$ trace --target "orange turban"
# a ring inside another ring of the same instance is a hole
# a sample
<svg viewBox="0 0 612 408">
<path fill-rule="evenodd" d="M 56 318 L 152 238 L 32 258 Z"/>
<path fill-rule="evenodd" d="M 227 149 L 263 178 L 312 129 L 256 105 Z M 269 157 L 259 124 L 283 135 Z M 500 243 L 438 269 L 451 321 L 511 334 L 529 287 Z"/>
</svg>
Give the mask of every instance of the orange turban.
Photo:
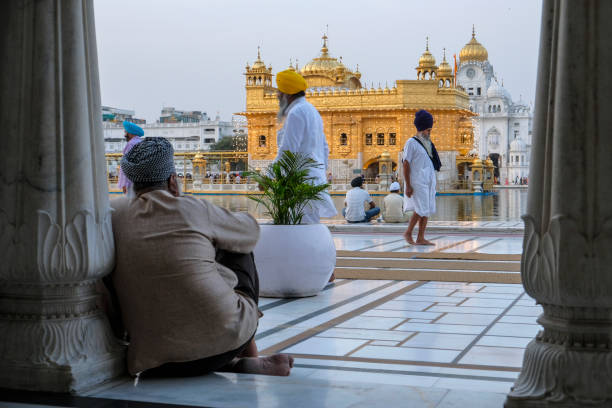
<svg viewBox="0 0 612 408">
<path fill-rule="evenodd" d="M 278 89 L 280 92 L 291 95 L 296 94 L 307 89 L 307 84 L 305 79 L 301 75 L 294 71 L 290 70 L 287 70 L 276 73 L 276 81 Z"/>
</svg>

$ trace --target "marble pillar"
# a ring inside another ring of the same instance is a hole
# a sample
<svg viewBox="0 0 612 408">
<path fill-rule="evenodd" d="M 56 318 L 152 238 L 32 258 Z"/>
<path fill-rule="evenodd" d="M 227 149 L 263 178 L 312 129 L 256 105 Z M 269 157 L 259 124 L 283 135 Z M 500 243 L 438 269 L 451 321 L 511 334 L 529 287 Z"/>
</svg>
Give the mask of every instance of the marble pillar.
<svg viewBox="0 0 612 408">
<path fill-rule="evenodd" d="M 612 406 L 612 181 L 612 115 L 609 108 L 612 95 L 612 48 L 609 43 L 612 36 L 612 1 L 577 1 L 545 0 L 543 8 L 536 107 L 529 189 L 528 211 L 526 217 L 521 272 L 525 291 L 542 305 L 544 311 L 538 320 L 544 329 L 527 346 L 521 373 L 507 398 L 505 407 L 545 407 Z"/>
<path fill-rule="evenodd" d="M 0 357 L 0 387 L 61 392 L 79 390 L 121 374 L 124 369 L 123 350 L 112 334 L 106 317 L 97 305 L 96 285 L 114 266 L 114 246 L 106 179 L 94 18 L 92 0 L 12 0 L 0 3 L 0 120 L 6 132 L 2 137 L 0 168 Z"/>
</svg>

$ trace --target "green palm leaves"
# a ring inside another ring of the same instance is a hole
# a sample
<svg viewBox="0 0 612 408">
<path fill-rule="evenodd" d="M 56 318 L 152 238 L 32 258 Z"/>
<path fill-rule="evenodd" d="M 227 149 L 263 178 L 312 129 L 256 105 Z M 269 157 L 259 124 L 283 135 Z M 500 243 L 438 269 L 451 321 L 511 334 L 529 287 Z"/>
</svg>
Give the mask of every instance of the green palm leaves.
<svg viewBox="0 0 612 408">
<path fill-rule="evenodd" d="M 295 153 L 285 150 L 278 161 L 269 165 L 262 173 L 250 172 L 249 174 L 259 185 L 264 195 L 249 196 L 249 198 L 264 206 L 267 210 L 266 214 L 272 217 L 274 225 L 286 225 L 299 224 L 304 214 L 304 209 L 314 201 L 322 200 L 320 194 L 328 194 L 324 191 L 329 187 L 329 184 L 314 184 L 316 178 L 309 176 L 310 170 L 323 166 L 304 153 Z"/>
</svg>

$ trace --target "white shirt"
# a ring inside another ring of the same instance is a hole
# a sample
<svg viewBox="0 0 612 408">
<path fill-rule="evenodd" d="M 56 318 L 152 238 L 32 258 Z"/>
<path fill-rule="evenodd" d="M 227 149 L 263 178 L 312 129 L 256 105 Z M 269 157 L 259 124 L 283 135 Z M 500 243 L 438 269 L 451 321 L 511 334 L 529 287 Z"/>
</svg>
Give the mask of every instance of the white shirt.
<svg viewBox="0 0 612 408">
<path fill-rule="evenodd" d="M 410 168 L 410 184 L 413 189 L 412 198 L 405 195 L 406 187 L 404 190 L 404 211 L 414 210 L 419 216 L 428 217 L 436 212 L 435 194 L 436 196 L 436 177 L 433 165 L 427 151 L 415 139 L 411 138 L 406 142 L 403 152 L 402 161 L 408 161 Z"/>
<path fill-rule="evenodd" d="M 382 216 L 385 222 L 404 222 L 406 219 L 403 209 L 403 199 L 402 195 L 395 193 L 389 193 L 384 199 L 382 205 Z"/>
<path fill-rule="evenodd" d="M 327 184 L 326 173 L 329 153 L 329 149 L 323 129 L 323 122 L 319 113 L 304 97 L 299 97 L 290 104 L 283 128 L 278 131 L 277 136 L 278 153 L 275 162 L 279 159 L 283 151 L 306 153 L 322 166 L 310 170 L 310 176 L 315 178 L 314 183 L 319 184 Z M 330 217 L 335 216 L 337 212 L 330 195 L 325 192 L 320 195 L 323 200 L 311 202 L 311 209 L 321 217 Z"/>
<path fill-rule="evenodd" d="M 361 221 L 365 219 L 366 215 L 365 211 L 364 204 L 372 202 L 372 199 L 367 191 L 359 187 L 355 187 L 348 191 L 346 195 L 345 202 L 347 206 L 345 215 L 345 219 L 349 221 Z"/>
</svg>

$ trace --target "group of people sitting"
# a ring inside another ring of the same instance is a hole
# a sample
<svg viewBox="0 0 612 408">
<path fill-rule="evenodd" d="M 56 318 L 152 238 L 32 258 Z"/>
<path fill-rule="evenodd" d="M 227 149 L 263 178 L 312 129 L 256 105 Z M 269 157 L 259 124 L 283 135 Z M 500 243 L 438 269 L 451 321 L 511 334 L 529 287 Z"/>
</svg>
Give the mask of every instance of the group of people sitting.
<svg viewBox="0 0 612 408">
<path fill-rule="evenodd" d="M 346 221 L 350 223 L 365 223 L 380 215 L 383 216 L 378 219 L 388 223 L 401 223 L 408 222 L 412 215 L 412 211 L 404 211 L 404 201 L 400 191 L 400 184 L 396 181 L 390 185 L 390 194 L 383 198 L 381 215 L 381 208 L 377 207 L 370 195 L 363 187 L 363 177 L 357 176 L 351 182 L 351 189 L 347 192 L 342 213 Z M 369 206 L 368 210 L 365 206 Z"/>
</svg>

